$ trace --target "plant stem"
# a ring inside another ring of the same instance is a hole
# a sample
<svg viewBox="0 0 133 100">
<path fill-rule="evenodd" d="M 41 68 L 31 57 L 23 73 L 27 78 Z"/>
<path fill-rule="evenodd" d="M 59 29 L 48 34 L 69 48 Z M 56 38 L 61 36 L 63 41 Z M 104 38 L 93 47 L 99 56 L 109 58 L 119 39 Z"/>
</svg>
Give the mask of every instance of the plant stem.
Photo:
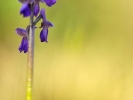
<svg viewBox="0 0 133 100">
<path fill-rule="evenodd" d="M 41 19 L 41 15 L 40 15 L 35 19 L 34 24 L 35 26 L 37 22 Z"/>
<path fill-rule="evenodd" d="M 30 22 L 30 26 L 28 40 L 28 52 L 27 59 L 28 57 L 27 61 L 28 59 L 27 68 L 27 81 L 26 86 L 27 84 L 26 89 L 26 100 L 32 100 L 33 85 L 33 74 L 34 60 L 34 31 L 35 27 L 33 23 L 34 19 L 34 16 L 33 3 L 31 5 L 31 11 Z"/>
</svg>

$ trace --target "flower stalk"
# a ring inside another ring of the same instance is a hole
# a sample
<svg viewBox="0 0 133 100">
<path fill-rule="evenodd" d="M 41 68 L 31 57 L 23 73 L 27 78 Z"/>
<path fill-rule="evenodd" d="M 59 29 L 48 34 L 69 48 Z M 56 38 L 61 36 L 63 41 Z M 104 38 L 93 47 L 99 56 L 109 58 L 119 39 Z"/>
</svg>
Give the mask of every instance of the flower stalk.
<svg viewBox="0 0 133 100">
<path fill-rule="evenodd" d="M 28 54 L 27 57 L 28 57 L 27 61 L 28 59 L 27 63 L 28 61 L 27 66 L 27 81 L 26 85 L 27 83 L 26 92 L 26 100 L 32 100 L 32 96 L 33 92 L 32 94 L 33 90 L 33 76 L 34 62 L 34 33 L 35 27 L 33 22 L 34 20 L 34 12 L 33 7 L 34 7 L 32 2 L 31 6 L 31 10 L 30 21 L 30 25 L 28 37 Z"/>
</svg>

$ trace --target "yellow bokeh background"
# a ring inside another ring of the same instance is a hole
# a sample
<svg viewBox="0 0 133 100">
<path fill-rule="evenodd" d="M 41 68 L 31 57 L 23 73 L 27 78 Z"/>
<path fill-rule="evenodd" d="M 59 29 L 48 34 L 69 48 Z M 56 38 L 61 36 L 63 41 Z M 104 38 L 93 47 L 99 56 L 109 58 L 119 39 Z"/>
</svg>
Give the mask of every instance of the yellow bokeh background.
<svg viewBox="0 0 133 100">
<path fill-rule="evenodd" d="M 133 100 L 133 33 L 133 0 L 57 0 L 57 3 L 52 7 L 48 7 L 44 4 L 41 4 L 41 7 L 45 8 L 47 20 L 48 20 L 54 24 L 54 27 L 49 29 L 48 43 L 41 43 L 39 37 L 41 29 L 37 28 L 35 34 L 34 76 L 34 87 L 33 100 Z M 21 37 L 14 32 L 17 27 L 25 28 L 29 23 L 29 18 L 24 18 L 18 13 L 22 5 L 16 0 L 1 0 L 0 5 L 0 100 L 25 100 L 26 92 L 26 73 L 27 55 L 23 53 L 19 53 L 18 48 L 21 41 Z M 37 25 L 39 28 L 41 20 Z"/>
</svg>

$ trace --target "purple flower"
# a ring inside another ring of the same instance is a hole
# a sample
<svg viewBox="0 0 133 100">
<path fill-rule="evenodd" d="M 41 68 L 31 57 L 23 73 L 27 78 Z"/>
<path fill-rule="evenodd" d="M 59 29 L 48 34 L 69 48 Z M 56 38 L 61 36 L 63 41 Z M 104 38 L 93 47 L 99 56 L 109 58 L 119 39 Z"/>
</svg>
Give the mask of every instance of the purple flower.
<svg viewBox="0 0 133 100">
<path fill-rule="evenodd" d="M 40 38 L 41 42 L 47 42 L 48 33 L 48 29 L 49 27 L 53 27 L 53 24 L 50 22 L 46 20 L 45 11 L 44 9 L 41 9 L 40 14 L 43 20 L 42 24 L 41 22 L 41 27 L 39 28 L 43 28 L 42 29 L 40 33 Z"/>
<path fill-rule="evenodd" d="M 28 43 L 27 34 L 26 30 L 25 30 L 21 28 L 17 28 L 16 31 L 17 34 L 23 37 L 20 45 L 18 49 L 19 49 L 20 53 L 21 52 L 23 51 L 25 54 L 28 50 Z"/>
<path fill-rule="evenodd" d="M 56 0 L 43 0 L 46 4 L 46 5 L 50 7 L 56 3 Z"/>
</svg>

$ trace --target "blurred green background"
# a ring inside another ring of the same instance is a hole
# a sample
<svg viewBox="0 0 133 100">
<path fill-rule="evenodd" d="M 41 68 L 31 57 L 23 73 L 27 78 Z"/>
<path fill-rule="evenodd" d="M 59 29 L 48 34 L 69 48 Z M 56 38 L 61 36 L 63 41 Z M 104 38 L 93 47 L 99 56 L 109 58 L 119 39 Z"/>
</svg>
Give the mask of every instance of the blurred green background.
<svg viewBox="0 0 133 100">
<path fill-rule="evenodd" d="M 41 4 L 41 7 L 45 7 L 46 11 L 47 20 L 51 21 L 54 25 L 54 28 L 49 29 L 48 43 L 41 43 L 39 37 L 39 33 L 41 29 L 36 29 L 35 38 L 34 82 L 34 91 L 33 100 L 133 100 L 133 33 L 133 0 L 57 0 L 57 3 L 53 7 L 49 8 L 45 4 Z M 19 11 L 22 5 L 16 0 L 1 0 L 0 5 L 0 100 L 25 100 L 26 82 L 26 73 L 27 55 L 23 53 L 19 53 L 18 48 L 22 39 L 14 32 L 17 27 L 25 28 L 29 22 L 29 18 L 24 18 L 20 16 Z M 36 25 L 39 27 L 41 21 Z"/>
</svg>

